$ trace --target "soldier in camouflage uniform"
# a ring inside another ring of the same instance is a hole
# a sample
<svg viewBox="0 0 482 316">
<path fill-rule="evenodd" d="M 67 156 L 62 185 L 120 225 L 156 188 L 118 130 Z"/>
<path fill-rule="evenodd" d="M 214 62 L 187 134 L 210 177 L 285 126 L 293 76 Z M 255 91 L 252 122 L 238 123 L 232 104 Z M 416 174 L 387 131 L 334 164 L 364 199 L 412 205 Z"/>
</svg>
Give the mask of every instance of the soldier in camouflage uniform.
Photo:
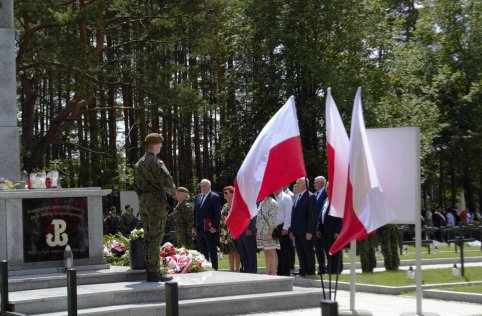
<svg viewBox="0 0 482 316">
<path fill-rule="evenodd" d="M 120 229 L 123 235 L 125 236 L 129 236 L 131 232 L 134 228 L 136 228 L 137 223 L 137 219 L 135 215 L 133 213 L 133 209 L 128 203 L 125 207 L 125 210 L 120 219 Z"/>
<path fill-rule="evenodd" d="M 376 266 L 376 261 L 375 250 L 377 246 L 377 241 L 376 236 L 377 235 L 373 234 L 358 242 L 357 243 L 357 249 L 359 249 L 360 258 L 362 271 L 364 273 L 372 272 Z"/>
<path fill-rule="evenodd" d="M 167 275 L 160 272 L 160 246 L 164 233 L 167 214 L 167 195 L 175 196 L 175 187 L 171 176 L 164 164 L 156 155 L 159 154 L 163 140 L 162 136 L 156 133 L 151 133 L 145 137 L 146 154 L 134 165 L 134 188 L 139 197 L 140 211 L 143 223 L 144 232 L 144 246 L 143 251 L 146 263 L 147 281 L 150 282 L 167 281 L 172 280 L 172 276 Z"/>
<path fill-rule="evenodd" d="M 174 212 L 169 215 L 174 217 L 177 241 L 176 246 L 179 247 L 184 247 L 188 249 L 192 249 L 192 232 L 193 212 L 192 205 L 188 202 L 189 196 L 189 192 L 186 188 L 182 187 L 177 188 L 176 198 L 178 202 L 177 206 L 174 208 Z"/>
<path fill-rule="evenodd" d="M 384 257 L 384 262 L 386 270 L 396 271 L 399 269 L 400 261 L 398 252 L 399 244 L 398 240 L 399 236 L 397 225 L 393 224 L 388 224 L 378 229 L 378 232 L 381 244 L 381 250 Z"/>
<path fill-rule="evenodd" d="M 120 219 L 117 215 L 116 207 L 112 206 L 109 211 L 109 215 L 104 219 L 103 227 L 104 235 L 108 235 L 109 234 L 114 235 L 118 232 L 120 231 Z"/>
</svg>

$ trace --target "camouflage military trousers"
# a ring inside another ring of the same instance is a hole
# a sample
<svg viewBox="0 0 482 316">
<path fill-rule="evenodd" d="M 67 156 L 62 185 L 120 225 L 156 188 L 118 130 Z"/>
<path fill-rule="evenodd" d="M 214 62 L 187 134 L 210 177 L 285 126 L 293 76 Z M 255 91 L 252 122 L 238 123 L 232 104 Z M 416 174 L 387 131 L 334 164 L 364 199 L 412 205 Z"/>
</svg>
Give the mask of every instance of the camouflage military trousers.
<svg viewBox="0 0 482 316">
<path fill-rule="evenodd" d="M 193 249 L 192 240 L 192 230 L 190 226 L 188 227 L 184 227 L 180 228 L 176 227 L 177 247 L 184 247 L 188 249 Z"/>
<path fill-rule="evenodd" d="M 192 249 L 193 248 L 192 239 L 192 221 L 188 221 L 180 219 L 176 219 L 176 236 L 177 242 L 176 246 L 179 247 L 184 247 L 188 249 Z"/>
<path fill-rule="evenodd" d="M 160 271 L 160 247 L 165 231 L 165 227 L 167 215 L 166 204 L 161 200 L 152 196 L 147 196 L 143 195 L 140 199 L 140 212 L 143 224 L 144 232 L 144 243 L 143 252 L 146 263 L 146 272 L 154 272 L 156 273 Z"/>
<path fill-rule="evenodd" d="M 361 264 L 362 272 L 366 273 L 367 272 L 372 272 L 376 266 L 376 258 L 375 254 L 376 244 L 376 237 L 374 234 L 362 240 L 357 242 L 357 247 L 359 250 Z"/>
<path fill-rule="evenodd" d="M 399 243 L 398 240 L 399 235 L 397 226 L 393 224 L 389 224 L 382 227 L 378 230 L 380 236 L 381 248 L 382 253 L 384 257 L 384 262 L 386 270 L 390 270 L 395 271 L 399 269 L 400 262 L 400 258 L 398 254 Z"/>
</svg>

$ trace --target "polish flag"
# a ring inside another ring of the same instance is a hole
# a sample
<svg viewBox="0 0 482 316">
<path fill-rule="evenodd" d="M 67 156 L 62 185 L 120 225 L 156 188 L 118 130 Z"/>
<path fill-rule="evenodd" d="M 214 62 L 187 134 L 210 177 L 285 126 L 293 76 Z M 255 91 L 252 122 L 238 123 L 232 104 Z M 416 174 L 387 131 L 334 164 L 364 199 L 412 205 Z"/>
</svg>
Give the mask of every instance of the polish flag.
<svg viewBox="0 0 482 316">
<path fill-rule="evenodd" d="M 226 220 L 227 225 L 234 238 L 238 238 L 244 231 L 253 217 L 257 215 L 257 207 L 256 203 L 277 190 L 299 178 L 306 176 L 304 161 L 294 99 L 292 95 L 286 103 L 270 120 L 262 130 L 252 146 L 238 172 L 235 182 L 235 189 L 230 213 Z"/>
<path fill-rule="evenodd" d="M 358 88 L 356 95 L 353 109 L 350 139 L 349 168 L 345 207 L 341 232 L 329 251 L 332 254 L 336 253 L 348 243 L 354 239 L 361 240 L 368 236 L 378 228 L 390 222 L 394 217 L 394 212 L 389 206 L 379 181 L 367 139 L 362 109 L 361 96 L 361 88 Z"/>
<path fill-rule="evenodd" d="M 331 202 L 330 211 L 330 215 L 338 217 L 343 217 L 344 211 L 347 185 L 349 154 L 349 139 L 347 133 L 336 105 L 331 93 L 331 88 L 328 88 L 328 92 L 325 109 L 326 123 L 327 152 L 328 160 L 328 177 L 329 181 L 328 192 L 329 201 Z"/>
</svg>

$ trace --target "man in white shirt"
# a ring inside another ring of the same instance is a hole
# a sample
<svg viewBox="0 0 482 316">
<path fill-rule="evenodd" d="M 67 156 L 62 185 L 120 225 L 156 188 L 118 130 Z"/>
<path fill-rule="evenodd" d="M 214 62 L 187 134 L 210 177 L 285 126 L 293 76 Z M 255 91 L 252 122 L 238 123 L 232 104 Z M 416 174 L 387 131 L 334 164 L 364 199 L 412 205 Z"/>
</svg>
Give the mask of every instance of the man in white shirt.
<svg viewBox="0 0 482 316">
<path fill-rule="evenodd" d="M 278 260 L 277 275 L 290 276 L 290 268 L 291 256 L 294 255 L 293 243 L 289 237 L 289 230 L 291 222 L 291 215 L 293 202 L 291 197 L 281 189 L 275 191 L 276 199 L 278 206 L 278 216 L 277 221 L 278 229 L 281 228 L 280 247 L 277 251 L 278 255 Z"/>
<path fill-rule="evenodd" d="M 283 191 L 291 197 L 289 198 L 293 198 L 294 194 L 291 190 L 290 190 L 288 185 L 287 185 L 283 187 Z"/>
</svg>

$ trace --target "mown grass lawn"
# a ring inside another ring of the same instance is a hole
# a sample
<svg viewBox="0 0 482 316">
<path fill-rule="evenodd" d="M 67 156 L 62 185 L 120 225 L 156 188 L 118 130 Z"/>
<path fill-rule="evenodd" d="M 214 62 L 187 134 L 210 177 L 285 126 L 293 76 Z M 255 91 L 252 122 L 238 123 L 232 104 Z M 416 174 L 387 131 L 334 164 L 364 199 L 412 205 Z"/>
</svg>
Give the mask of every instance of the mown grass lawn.
<svg viewBox="0 0 482 316">
<path fill-rule="evenodd" d="M 457 253 L 454 247 L 444 246 L 437 246 L 438 250 L 437 255 L 433 247 L 429 255 L 426 247 L 422 247 L 421 250 L 422 259 L 452 258 L 460 258 L 460 249 L 461 248 L 457 247 Z M 482 252 L 480 247 L 470 247 L 466 245 L 464 247 L 464 257 L 482 257 Z M 404 255 L 399 255 L 401 260 L 415 260 L 416 255 L 415 252 L 415 247 L 409 245 L 408 250 L 408 254 Z M 380 257 L 382 261 L 384 257 Z"/>
<path fill-rule="evenodd" d="M 421 258 L 424 259 L 452 258 L 460 258 L 460 249 L 461 248 L 457 247 L 457 253 L 454 247 L 446 246 L 437 246 L 438 250 L 438 253 L 435 253 L 435 249 L 432 247 L 429 255 L 427 247 L 421 247 Z M 464 247 L 464 257 L 482 257 L 482 252 L 480 247 L 470 247 L 466 245 Z M 408 254 L 399 254 L 400 260 L 416 260 L 416 250 L 414 246 L 407 246 Z M 383 256 L 380 255 L 376 257 L 378 263 L 380 261 L 383 267 Z M 344 261 L 348 262 L 349 258 L 345 257 L 350 255 L 345 249 L 346 254 L 345 255 Z M 356 262 L 360 262 L 359 256 L 356 256 Z"/>
<path fill-rule="evenodd" d="M 423 270 L 422 277 L 422 284 L 431 284 L 476 281 L 482 281 L 482 267 L 465 267 L 465 277 L 460 276 L 456 277 L 452 277 L 450 268 Z M 367 273 L 356 273 L 356 283 L 374 284 L 390 286 L 407 286 L 416 284 L 415 280 L 411 280 L 407 278 L 407 272 L 402 270 L 397 272 L 390 271 Z M 344 274 L 339 276 L 339 281 L 346 282 L 350 282 L 350 275 Z M 313 276 L 309 278 L 319 279 L 319 276 Z M 327 275 L 323 277 L 327 280 Z M 336 278 L 332 275 L 332 279 Z"/>
<path fill-rule="evenodd" d="M 440 290 L 448 291 L 463 292 L 479 294 L 482 294 L 482 284 L 477 284 L 479 285 L 465 285 L 461 286 L 449 287 L 440 288 Z"/>
<path fill-rule="evenodd" d="M 452 258 L 459 258 L 461 253 L 455 252 L 454 247 L 444 246 L 438 246 L 438 254 L 434 254 L 434 249 L 431 249 L 431 253 L 429 255 L 426 247 L 422 247 L 421 251 L 422 253 L 422 259 Z M 482 252 L 479 247 L 472 247 L 464 246 L 464 257 L 482 257 Z M 408 254 L 404 255 L 399 255 L 400 260 L 415 260 L 415 247 L 411 246 L 408 246 Z M 218 259 L 219 265 L 219 269 L 229 269 L 228 255 L 225 255 L 223 260 Z M 265 262 L 264 255 L 261 251 L 257 256 L 258 267 L 265 267 Z M 382 256 L 376 257 L 378 263 L 377 266 L 382 268 L 384 265 Z M 343 259 L 345 263 L 349 263 L 349 259 L 350 258 L 346 257 Z M 356 257 L 356 262 L 360 262 L 359 256 Z M 296 256 L 296 265 L 298 265 L 298 259 Z M 349 251 L 345 254 L 349 256 Z M 461 249 L 457 248 L 458 251 Z"/>
<path fill-rule="evenodd" d="M 229 262 L 228 255 L 224 255 L 222 260 L 218 256 L 218 269 L 223 270 L 229 270 Z M 262 253 L 257 253 L 257 267 L 265 267 L 265 260 L 264 253 L 260 252 Z M 298 261 L 295 263 L 298 264 Z"/>
<path fill-rule="evenodd" d="M 224 255 L 222 261 L 218 256 L 218 268 L 221 270 L 226 269 L 224 270 L 229 270 L 229 260 L 227 255 Z M 265 257 L 263 252 L 259 252 L 258 254 L 257 252 L 257 267 L 260 268 L 264 268 L 265 266 Z M 295 266 L 298 266 L 299 264 L 298 258 L 296 255 L 295 262 Z"/>
</svg>

